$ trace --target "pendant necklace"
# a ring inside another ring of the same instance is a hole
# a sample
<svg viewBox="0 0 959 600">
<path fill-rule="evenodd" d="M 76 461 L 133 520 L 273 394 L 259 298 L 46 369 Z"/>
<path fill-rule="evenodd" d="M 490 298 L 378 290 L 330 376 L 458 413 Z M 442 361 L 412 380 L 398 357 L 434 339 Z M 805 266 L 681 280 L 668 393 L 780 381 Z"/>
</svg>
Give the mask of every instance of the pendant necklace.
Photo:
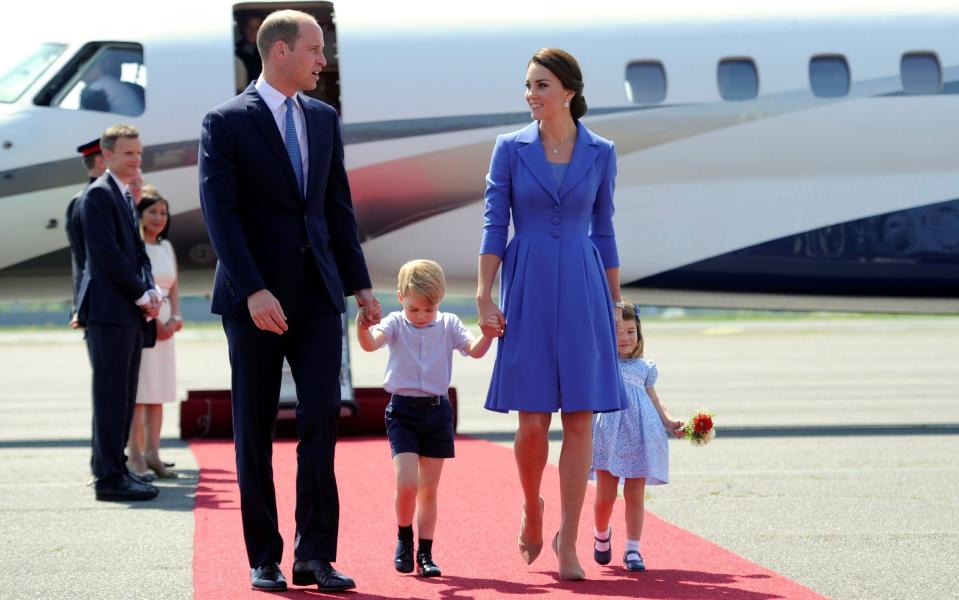
<svg viewBox="0 0 959 600">
<path fill-rule="evenodd" d="M 551 151 L 554 156 L 558 154 L 561 147 L 566 144 L 569 143 L 569 140 L 562 139 L 556 144 L 552 144 L 552 149 Z"/>
</svg>

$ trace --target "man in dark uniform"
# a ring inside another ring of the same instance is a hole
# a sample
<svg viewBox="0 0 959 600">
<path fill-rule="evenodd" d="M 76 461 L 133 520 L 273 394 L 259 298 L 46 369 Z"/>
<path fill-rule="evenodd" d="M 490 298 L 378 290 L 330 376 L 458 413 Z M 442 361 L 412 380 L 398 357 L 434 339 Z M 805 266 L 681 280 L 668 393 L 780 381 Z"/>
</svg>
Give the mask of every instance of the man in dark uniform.
<svg viewBox="0 0 959 600">
<path fill-rule="evenodd" d="M 101 151 L 99 138 L 76 147 L 76 151 L 82 155 L 82 163 L 87 172 L 89 178 L 86 186 L 71 199 L 66 210 L 65 229 L 71 252 L 71 261 L 73 284 L 73 301 L 70 324 L 72 328 L 77 329 L 84 325 L 77 319 L 77 294 L 82 277 L 86 256 L 83 233 L 80 222 L 80 213 L 78 202 L 88 186 L 103 174 L 106 168 Z"/>
</svg>

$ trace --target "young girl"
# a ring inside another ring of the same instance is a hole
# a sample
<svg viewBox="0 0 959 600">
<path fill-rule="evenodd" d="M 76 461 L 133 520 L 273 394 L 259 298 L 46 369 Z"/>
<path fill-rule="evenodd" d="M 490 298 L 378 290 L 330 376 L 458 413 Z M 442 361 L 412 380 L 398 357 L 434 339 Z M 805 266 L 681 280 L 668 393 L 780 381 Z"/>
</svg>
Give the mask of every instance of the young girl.
<svg viewBox="0 0 959 600">
<path fill-rule="evenodd" d="M 629 571 L 643 571 L 645 567 L 640 551 L 640 540 L 643 524 L 645 486 L 648 480 L 651 485 L 668 483 L 668 432 L 682 438 L 684 423 L 672 418 L 660 401 L 653 386 L 659 374 L 653 361 L 642 358 L 644 346 L 639 317 L 634 306 L 627 302 L 623 311 L 623 319 L 617 329 L 619 363 L 630 404 L 625 410 L 596 414 L 593 432 L 593 462 L 597 487 L 594 511 L 595 527 L 594 560 L 601 565 L 609 564 L 612 556 L 610 518 L 617 495 L 620 479 L 625 479 L 624 491 L 627 538 L 623 561 Z"/>
</svg>

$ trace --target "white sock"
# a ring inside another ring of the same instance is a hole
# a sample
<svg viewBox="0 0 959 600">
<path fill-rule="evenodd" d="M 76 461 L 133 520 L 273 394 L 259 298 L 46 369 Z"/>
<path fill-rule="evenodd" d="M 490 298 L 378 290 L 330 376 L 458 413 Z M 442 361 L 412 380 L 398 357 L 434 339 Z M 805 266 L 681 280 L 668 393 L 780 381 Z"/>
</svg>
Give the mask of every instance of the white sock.
<svg viewBox="0 0 959 600">
<path fill-rule="evenodd" d="M 625 550 L 626 552 L 633 551 L 640 552 L 640 540 L 627 540 Z"/>
<path fill-rule="evenodd" d="M 594 543 L 594 549 L 601 552 L 609 551 L 610 547 L 611 528 L 607 528 L 604 532 L 600 532 L 594 529 L 594 535 L 596 539 Z"/>
</svg>

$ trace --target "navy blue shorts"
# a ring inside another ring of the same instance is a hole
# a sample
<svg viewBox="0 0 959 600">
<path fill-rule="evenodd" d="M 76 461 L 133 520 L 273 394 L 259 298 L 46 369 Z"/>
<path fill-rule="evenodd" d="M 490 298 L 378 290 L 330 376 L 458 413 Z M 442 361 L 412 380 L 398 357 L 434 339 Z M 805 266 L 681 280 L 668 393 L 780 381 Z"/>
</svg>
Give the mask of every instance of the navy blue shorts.
<svg viewBox="0 0 959 600">
<path fill-rule="evenodd" d="M 442 458 L 454 458 L 453 418 L 452 407 L 446 395 L 423 398 L 397 395 L 393 394 L 384 414 L 386 427 L 393 457 L 402 452 L 411 452 L 423 457 Z"/>
</svg>

